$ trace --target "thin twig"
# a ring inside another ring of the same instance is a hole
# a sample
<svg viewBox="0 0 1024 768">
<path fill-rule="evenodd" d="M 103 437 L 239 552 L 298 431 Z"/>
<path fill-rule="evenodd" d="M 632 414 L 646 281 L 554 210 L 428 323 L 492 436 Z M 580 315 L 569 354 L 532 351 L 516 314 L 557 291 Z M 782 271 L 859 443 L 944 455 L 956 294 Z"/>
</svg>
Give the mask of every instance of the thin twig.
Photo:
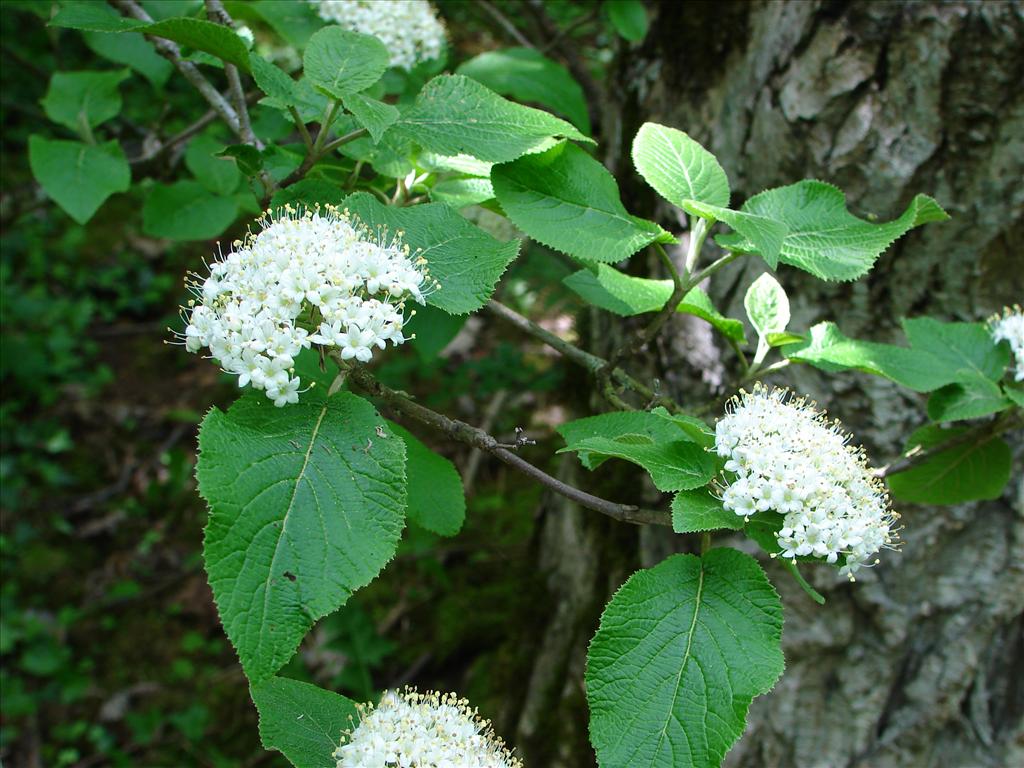
<svg viewBox="0 0 1024 768">
<path fill-rule="evenodd" d="M 345 144 L 367 135 L 368 131 L 364 128 L 360 128 L 331 141 L 326 143 L 315 152 L 309 153 L 300 166 L 279 183 L 279 188 L 284 188 L 302 179 L 318 161 L 339 147 Z"/>
<path fill-rule="evenodd" d="M 389 388 L 379 382 L 365 369 L 357 367 L 348 372 L 348 381 L 367 394 L 381 399 L 396 411 L 444 433 L 450 438 L 486 451 L 500 460 L 539 482 L 551 490 L 587 508 L 623 522 L 671 526 L 670 514 L 666 512 L 639 508 L 633 505 L 612 502 L 593 495 L 564 483 L 528 462 L 515 452 L 506 448 L 495 438 L 482 430 L 434 411 L 413 401 L 403 394 Z"/>
<path fill-rule="evenodd" d="M 485 10 L 502 28 L 508 34 L 521 45 L 533 49 L 537 48 L 500 10 L 487 0 L 476 0 L 476 4 Z"/>
<path fill-rule="evenodd" d="M 568 360 L 595 374 L 606 368 L 608 363 L 605 359 L 581 349 L 550 332 L 496 300 L 492 299 L 484 306 L 490 313 L 514 326 L 523 332 L 536 338 L 564 356 Z M 661 395 L 652 388 L 638 381 L 620 368 L 614 368 L 609 371 L 612 379 L 617 383 L 635 392 L 654 405 L 659 405 L 674 413 L 683 413 L 684 409 L 677 402 Z"/>
<path fill-rule="evenodd" d="M 147 35 L 159 54 L 170 60 L 183 76 L 191 82 L 210 105 L 221 117 L 233 132 L 241 137 L 241 129 L 239 119 L 235 110 L 219 91 L 208 81 L 196 66 L 182 57 L 178 44 L 164 38 Z M 149 23 L 154 21 L 143 8 L 133 0 L 108 0 L 124 15 Z"/>
</svg>

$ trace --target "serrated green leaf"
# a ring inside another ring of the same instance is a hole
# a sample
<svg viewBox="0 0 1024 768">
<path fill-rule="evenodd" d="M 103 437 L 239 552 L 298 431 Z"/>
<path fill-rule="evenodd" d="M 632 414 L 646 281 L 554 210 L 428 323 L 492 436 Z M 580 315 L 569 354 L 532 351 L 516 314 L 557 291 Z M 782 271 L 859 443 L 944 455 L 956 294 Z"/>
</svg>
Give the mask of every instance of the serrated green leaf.
<svg viewBox="0 0 1024 768">
<path fill-rule="evenodd" d="M 757 215 L 728 209 L 693 200 L 684 200 L 681 206 L 686 212 L 703 218 L 712 223 L 720 221 L 731 227 L 755 245 L 759 253 L 768 265 L 774 269 L 777 265 L 779 252 L 788 230 L 787 226 L 781 222 Z"/>
<path fill-rule="evenodd" d="M 521 47 L 485 52 L 458 66 L 457 73 L 474 79 L 496 93 L 513 98 L 520 102 L 537 104 L 565 117 L 584 133 L 590 134 L 590 123 L 585 95 L 582 88 L 565 67 L 545 56 L 535 49 Z"/>
<path fill-rule="evenodd" d="M 306 178 L 274 193 L 271 200 L 271 208 L 278 208 L 288 204 L 300 204 L 311 207 L 318 205 L 334 205 L 341 208 L 348 197 L 348 193 L 339 185 L 317 178 Z"/>
<path fill-rule="evenodd" d="M 653 123 L 645 123 L 640 129 L 633 142 L 632 155 L 635 167 L 648 184 L 669 202 L 681 208 L 686 201 L 694 201 L 724 208 L 728 206 L 730 194 L 727 176 L 715 157 L 683 131 Z"/>
<path fill-rule="evenodd" d="M 279 751 L 297 768 L 335 768 L 336 762 L 332 755 L 343 740 L 343 732 L 348 732 L 359 723 L 359 715 L 355 703 L 345 697 L 310 684 L 285 678 L 274 677 L 251 686 L 250 693 L 259 713 L 259 730 L 261 742 L 266 749 Z"/>
<path fill-rule="evenodd" d="M 191 138 L 185 152 L 185 164 L 198 181 L 209 191 L 215 195 L 226 196 L 237 190 L 241 177 L 238 166 L 230 159 L 218 156 L 225 148 L 224 143 L 204 134 Z M 259 152 L 253 147 L 248 147 L 254 152 Z"/>
<path fill-rule="evenodd" d="M 1003 389 L 1005 394 L 1013 403 L 1019 407 L 1024 408 L 1024 389 L 1017 385 L 1007 383 Z"/>
<path fill-rule="evenodd" d="M 671 505 L 673 530 L 677 533 L 690 533 L 720 529 L 741 530 L 744 525 L 744 518 L 725 509 L 721 500 L 717 498 L 706 488 L 678 492 L 674 497 Z"/>
<path fill-rule="evenodd" d="M 65 0 L 53 18 L 49 21 L 49 26 L 75 29 L 85 31 L 108 32 L 123 32 L 145 27 L 147 22 L 127 18 L 122 16 L 104 3 L 98 3 L 91 0 Z"/>
<path fill-rule="evenodd" d="M 824 322 L 813 326 L 809 331 L 809 341 L 782 347 L 784 356 L 791 360 L 807 363 L 824 370 L 832 372 L 849 369 L 854 369 L 886 377 L 917 392 L 928 392 L 953 382 L 950 373 L 929 354 L 905 347 L 858 340 L 844 336 L 833 322 Z"/>
<path fill-rule="evenodd" d="M 645 38 L 649 27 L 649 22 L 644 4 L 639 0 L 605 0 L 604 5 L 608 12 L 609 19 L 616 30 L 623 38 L 632 42 L 640 42 Z"/>
<path fill-rule="evenodd" d="M 368 135 L 357 140 L 350 141 L 339 148 L 339 152 L 346 157 L 369 164 L 377 174 L 396 179 L 405 177 L 415 169 L 412 160 L 414 149 L 411 139 L 395 127 L 385 132 L 379 143 L 374 144 Z M 353 116 L 344 115 L 334 123 L 339 134 L 347 133 L 360 127 Z"/>
<path fill-rule="evenodd" d="M 834 371 L 852 368 L 888 378 L 917 392 L 928 392 L 953 383 L 969 384 L 978 379 L 999 380 L 1008 360 L 1008 352 L 993 343 L 982 323 L 945 323 L 929 318 L 904 320 L 903 326 L 913 346 L 907 347 L 857 340 L 844 336 L 833 323 L 827 322 L 816 325 L 810 329 L 808 342 L 783 346 L 783 354 L 789 359 L 808 363 L 827 371 Z"/>
<path fill-rule="evenodd" d="M 589 459 L 593 464 L 595 457 L 613 457 L 622 459 L 638 465 L 648 472 L 656 488 L 661 491 L 689 490 L 705 485 L 717 471 L 716 462 L 706 449 L 692 442 L 679 440 L 668 442 L 641 442 L 637 437 L 650 441 L 647 435 L 626 434 L 617 438 L 599 437 L 589 437 L 574 443 L 558 452 L 583 451 L 589 454 Z"/>
<path fill-rule="evenodd" d="M 358 122 L 369 131 L 374 144 L 379 143 L 385 131 L 396 122 L 400 114 L 396 107 L 361 94 L 350 94 L 342 99 L 344 107 L 353 114 Z"/>
<path fill-rule="evenodd" d="M 1001 379 L 1009 360 L 1010 352 L 1005 346 L 996 344 L 984 323 L 943 322 L 927 317 L 902 320 L 902 327 L 913 349 L 930 355 L 948 370 L 952 381 L 970 382 L 976 379 L 987 379 L 994 382 Z"/>
<path fill-rule="evenodd" d="M 184 180 L 170 185 L 154 185 L 150 191 L 143 206 L 143 231 L 150 236 L 179 240 L 202 240 L 214 238 L 224 233 L 238 215 L 238 203 L 234 198 L 214 195 L 197 182 Z"/>
<path fill-rule="evenodd" d="M 486 178 L 463 178 L 459 179 L 448 179 L 437 183 L 430 190 L 431 199 L 436 201 L 445 203 L 454 208 L 461 208 L 482 203 L 494 198 L 494 191 L 490 180 Z"/>
<path fill-rule="evenodd" d="M 118 115 L 123 107 L 118 85 L 131 75 L 128 69 L 111 71 L 58 72 L 51 77 L 47 91 L 41 103 L 48 118 L 85 137 L 90 135 L 91 129 Z"/>
<path fill-rule="evenodd" d="M 758 334 L 764 349 L 768 348 L 767 335 L 783 333 L 790 320 L 790 307 L 788 298 L 784 290 L 775 278 L 768 273 L 764 273 L 749 286 L 744 298 L 744 307 L 752 325 Z"/>
<path fill-rule="evenodd" d="M 927 409 L 929 418 L 936 422 L 945 422 L 978 418 L 1011 408 L 1013 404 L 1003 393 L 998 385 L 986 379 L 976 378 L 970 384 L 956 383 L 945 386 L 932 393 L 928 400 Z"/>
<path fill-rule="evenodd" d="M 278 67 L 255 54 L 250 54 L 250 61 L 253 77 L 259 87 L 272 102 L 272 106 L 281 109 L 291 106 L 295 106 L 300 102 L 296 93 L 296 83 L 290 76 Z"/>
<path fill-rule="evenodd" d="M 269 678 L 289 660 L 313 622 L 341 606 L 352 592 L 370 582 L 393 556 L 404 522 L 406 502 L 405 446 L 367 401 L 344 391 L 323 402 L 304 402 L 278 409 L 260 393 L 243 396 L 226 413 L 213 409 L 200 428 L 197 474 L 200 491 L 211 508 L 204 541 L 204 559 L 221 620 L 251 682 Z"/>
<path fill-rule="evenodd" d="M 558 136 L 583 141 L 592 141 L 569 123 L 544 112 L 508 101 L 476 81 L 460 75 L 443 75 L 434 78 L 424 86 L 413 105 L 403 116 L 395 128 L 426 150 L 442 155 L 451 156 L 466 154 L 487 162 L 504 163 L 540 149 Z"/>
<path fill-rule="evenodd" d="M 215 157 L 233 160 L 238 171 L 248 177 L 252 177 L 260 173 L 263 167 L 263 155 L 254 146 L 247 144 L 232 144 L 215 153 Z"/>
<path fill-rule="evenodd" d="M 463 315 L 453 315 L 428 305 L 416 307 L 415 312 L 406 323 L 403 330 L 407 337 L 414 337 L 414 343 L 410 344 L 420 361 L 427 362 L 434 360 L 455 337 L 465 324 L 469 316 Z"/>
<path fill-rule="evenodd" d="M 450 537 L 458 534 L 465 520 L 465 495 L 461 477 L 452 462 L 434 452 L 402 426 L 389 421 L 390 429 L 406 444 L 408 486 L 408 504 L 407 513 L 409 520 L 426 529 L 442 536 Z"/>
<path fill-rule="evenodd" d="M 387 227 L 390 232 L 403 231 L 403 241 L 420 257 L 426 259 L 431 277 L 440 283 L 440 287 L 427 297 L 427 303 L 451 314 L 464 314 L 480 308 L 490 297 L 499 278 L 518 254 L 519 241 L 501 242 L 469 222 L 444 203 L 430 203 L 408 207 L 385 206 L 369 194 L 360 193 L 347 198 L 346 207 L 372 229 Z"/>
<path fill-rule="evenodd" d="M 655 411 L 614 412 L 578 419 L 561 425 L 556 429 L 565 440 L 569 449 L 577 452 L 582 464 L 587 468 L 593 470 L 609 458 L 609 455 L 596 455 L 578 447 L 581 442 L 590 438 L 599 437 L 614 439 L 626 435 L 645 435 L 657 443 L 677 441 L 683 438 L 679 431 L 681 428 L 663 408 Z"/>
<path fill-rule="evenodd" d="M 712 549 L 702 557 L 675 554 L 653 568 L 637 572 L 621 587 L 606 608 L 588 652 L 586 686 L 590 715 L 590 734 L 601 768 L 716 768 L 743 730 L 747 710 L 754 697 L 770 690 L 785 667 L 781 646 L 782 612 L 781 600 L 754 559 L 734 549 Z"/>
<path fill-rule="evenodd" d="M 949 218 L 936 201 L 925 195 L 916 195 L 900 218 L 886 223 L 876 223 L 858 218 L 847 211 L 845 196 L 837 187 L 820 181 L 805 180 L 795 184 L 765 191 L 747 200 L 740 210 L 781 222 L 789 228 L 779 254 L 779 261 L 799 268 L 824 280 L 853 280 L 867 273 L 880 255 L 897 239 L 913 228 L 929 222 L 942 221 Z M 740 234 L 721 235 L 715 240 L 724 247 L 744 252 L 761 253 L 757 246 Z"/>
<path fill-rule="evenodd" d="M 141 74 L 156 88 L 163 88 L 173 71 L 172 63 L 155 52 L 153 46 L 140 34 L 131 32 L 119 34 L 84 31 L 82 34 L 87 46 L 95 53 L 113 62 L 128 66 Z"/>
<path fill-rule="evenodd" d="M 265 22 L 290 45 L 301 51 L 314 33 L 323 27 L 324 23 L 316 14 L 313 4 L 304 2 L 283 2 L 279 0 L 226 0 L 225 7 L 235 20 L 260 20 Z"/>
<path fill-rule="evenodd" d="M 213 22 L 200 19 L 178 17 L 171 18 L 141 27 L 138 31 L 151 35 L 168 39 L 193 49 L 207 53 L 218 59 L 235 65 L 245 72 L 250 72 L 249 53 L 246 44 L 232 29 Z"/>
<path fill-rule="evenodd" d="M 655 241 L 664 232 L 656 224 L 630 216 L 622 205 L 617 184 L 605 167 L 580 148 L 570 143 L 562 143 L 542 153 L 524 156 L 516 161 L 492 167 L 491 179 L 497 199 L 509 218 L 524 232 L 535 240 L 572 256 L 594 262 L 619 262 Z"/>
<path fill-rule="evenodd" d="M 904 471 L 888 476 L 887 482 L 893 497 L 902 501 L 914 503 L 950 505 L 974 500 L 998 498 L 1009 479 L 1012 458 L 1009 446 L 999 437 L 990 437 L 953 446 Z M 962 434 L 967 428 L 944 428 L 937 426 L 927 426 L 913 433 L 907 443 L 907 450 L 919 445 L 924 451 L 935 447 Z"/>
<path fill-rule="evenodd" d="M 584 269 L 563 279 L 565 285 L 593 305 L 623 316 L 629 316 L 661 310 L 673 292 L 672 280 L 656 280 L 625 275 L 609 265 L 598 264 L 596 270 Z M 721 315 L 713 305 L 706 293 L 699 288 L 693 288 L 685 296 L 677 308 L 678 312 L 693 315 L 705 320 L 726 336 L 742 343 L 746 342 L 743 323 L 739 320 Z"/>
<path fill-rule="evenodd" d="M 112 193 L 128 191 L 131 181 L 131 171 L 123 152 L 116 141 L 95 145 L 69 141 L 50 140 L 32 134 L 29 138 L 29 162 L 32 173 L 48 196 L 52 199 L 79 224 L 85 224 Z"/>
<path fill-rule="evenodd" d="M 136 32 L 168 39 L 190 48 L 210 54 L 218 59 L 234 64 L 246 72 L 250 71 L 248 48 L 240 37 L 230 28 L 205 20 L 178 16 L 151 23 L 122 17 L 112 13 L 99 2 L 83 2 L 65 3 L 51 21 L 49 25 L 89 31 L 113 33 Z M 186 6 L 179 4 L 179 9 Z"/>
<path fill-rule="evenodd" d="M 380 40 L 372 36 L 349 31 L 337 26 L 327 26 L 317 32 L 309 39 L 303 57 L 304 75 L 318 91 L 332 98 L 339 99 L 366 89 L 376 83 L 387 69 L 389 57 L 388 50 Z"/>
</svg>

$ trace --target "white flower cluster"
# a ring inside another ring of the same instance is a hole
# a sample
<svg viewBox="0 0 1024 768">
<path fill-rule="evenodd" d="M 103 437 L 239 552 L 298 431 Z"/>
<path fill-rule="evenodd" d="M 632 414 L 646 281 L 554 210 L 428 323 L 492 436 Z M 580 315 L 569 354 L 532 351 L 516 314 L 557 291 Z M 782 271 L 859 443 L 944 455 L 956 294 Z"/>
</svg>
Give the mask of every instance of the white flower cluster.
<svg viewBox="0 0 1024 768">
<path fill-rule="evenodd" d="M 318 8 L 318 14 L 323 20 L 336 23 L 352 31 L 377 37 L 389 49 L 391 66 L 409 70 L 421 62 L 439 58 L 446 44 L 446 31 L 429 0 L 311 0 Z"/>
<path fill-rule="evenodd" d="M 360 707 L 360 723 L 350 734 L 347 742 L 334 752 L 338 768 L 522 768 L 522 763 L 511 754 L 494 734 L 489 722 L 480 718 L 464 699 L 460 699 L 453 694 L 421 693 L 408 688 L 403 691 L 386 691 L 377 707 Z"/>
<path fill-rule="evenodd" d="M 399 232 L 390 238 L 387 232 L 370 233 L 358 220 L 330 206 L 325 209 L 299 211 L 287 206 L 275 216 L 268 213 L 259 220 L 260 231 L 234 243 L 234 251 L 211 265 L 209 277 L 192 276 L 190 287 L 194 294 L 183 340 L 190 353 L 206 348 L 226 371 L 238 376 L 239 385 L 263 389 L 278 407 L 297 402 L 301 381 L 294 373 L 294 357 L 313 344 L 336 349 L 343 360 L 370 361 L 374 349 L 404 343 L 405 303 L 410 298 L 422 304 L 427 293 L 438 284 L 430 280 L 425 259 L 412 257 Z"/>
<path fill-rule="evenodd" d="M 730 401 L 727 415 L 716 423 L 716 452 L 726 460 L 725 471 L 730 478 L 720 493 L 725 507 L 746 519 L 769 510 L 785 515 L 777 537 L 783 557 L 816 556 L 835 564 L 843 556 L 842 573 L 851 577 L 882 547 L 894 548 L 895 532 L 891 529 L 898 516 L 891 511 L 886 490 L 868 467 L 862 450 L 847 446 L 848 438 L 837 421 L 830 422 L 804 399 L 790 399 L 787 390 L 770 390 L 758 384 L 753 393 L 742 392 Z"/>
<path fill-rule="evenodd" d="M 1024 313 L 1020 306 L 1007 307 L 1001 315 L 997 315 L 990 320 L 989 326 L 992 337 L 997 343 L 1004 340 L 1009 343 L 1014 359 L 1014 377 L 1016 381 L 1024 381 Z"/>
</svg>

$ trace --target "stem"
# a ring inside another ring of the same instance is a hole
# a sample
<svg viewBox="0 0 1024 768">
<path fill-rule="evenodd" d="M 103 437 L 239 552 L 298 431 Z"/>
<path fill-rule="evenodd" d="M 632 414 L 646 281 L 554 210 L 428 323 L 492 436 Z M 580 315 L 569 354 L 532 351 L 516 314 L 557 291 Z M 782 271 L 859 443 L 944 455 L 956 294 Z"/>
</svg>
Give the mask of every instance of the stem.
<svg viewBox="0 0 1024 768">
<path fill-rule="evenodd" d="M 671 399 L 661 395 L 652 388 L 640 382 L 618 367 L 610 368 L 607 360 L 584 350 L 564 340 L 506 306 L 493 299 L 484 306 L 490 313 L 509 323 L 521 331 L 536 338 L 564 356 L 568 360 L 586 369 L 595 375 L 606 369 L 614 381 L 637 393 L 654 405 L 659 405 L 674 413 L 685 413 L 685 409 Z"/>
<path fill-rule="evenodd" d="M 285 188 L 302 179 L 321 158 L 342 145 L 366 135 L 368 131 L 364 128 L 360 128 L 329 142 L 321 147 L 318 152 L 312 150 L 299 167 L 279 183 L 279 188 Z M 321 129 L 318 139 L 325 132 Z"/>
<path fill-rule="evenodd" d="M 685 264 L 685 268 L 688 278 L 688 284 L 692 280 L 692 276 L 697 263 L 699 259 L 701 249 L 708 233 L 708 229 L 706 220 L 702 218 L 697 218 L 696 222 L 691 232 L 688 251 Z"/>
<path fill-rule="evenodd" d="M 700 542 L 700 552 L 701 556 L 705 555 L 711 548 L 711 531 L 705 531 L 701 533 Z"/>
<path fill-rule="evenodd" d="M 513 39 L 521 45 L 534 50 L 536 46 L 518 30 L 514 24 L 496 7 L 486 0 L 476 0 L 476 3 L 488 13 Z"/>
<path fill-rule="evenodd" d="M 159 54 L 170 60 L 183 76 L 190 81 L 235 134 L 240 136 L 241 127 L 238 116 L 234 109 L 220 93 L 203 75 L 195 65 L 183 59 L 179 46 L 175 43 L 167 39 L 146 35 Z M 124 15 L 153 24 L 153 20 L 146 11 L 133 0 L 110 0 Z"/>
<path fill-rule="evenodd" d="M 312 151 L 313 141 L 308 129 L 297 110 L 294 106 L 289 106 L 288 109 L 299 132 L 307 151 L 307 155 Z"/>
<path fill-rule="evenodd" d="M 339 105 L 339 101 L 333 98 L 328 104 L 312 149 L 311 155 L 319 159 L 323 152 L 322 148 Z"/>
<path fill-rule="evenodd" d="M 536 480 L 549 489 L 589 509 L 599 512 L 619 521 L 640 524 L 670 525 L 670 515 L 666 512 L 638 508 L 633 505 L 616 503 L 592 495 L 554 478 L 502 445 L 497 439 L 482 430 L 434 411 L 413 401 L 405 395 L 389 388 L 379 382 L 364 368 L 358 367 L 349 371 L 348 380 L 365 393 L 382 399 L 395 410 L 405 415 L 444 433 L 450 438 L 486 451 L 505 463 Z"/>
</svg>

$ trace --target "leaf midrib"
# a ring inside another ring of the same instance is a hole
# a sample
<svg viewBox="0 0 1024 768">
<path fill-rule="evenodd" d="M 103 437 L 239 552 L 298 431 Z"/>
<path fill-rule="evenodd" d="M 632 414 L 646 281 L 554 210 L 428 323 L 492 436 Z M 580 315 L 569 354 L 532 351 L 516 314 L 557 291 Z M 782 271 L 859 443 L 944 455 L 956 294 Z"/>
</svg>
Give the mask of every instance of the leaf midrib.
<svg viewBox="0 0 1024 768">
<path fill-rule="evenodd" d="M 314 446 L 322 423 L 328 409 L 328 403 L 325 402 L 312 431 L 308 447 L 304 457 L 302 466 L 296 478 L 291 497 L 282 520 L 282 524 L 275 543 L 274 554 L 271 561 L 264 584 L 264 596 L 263 617 L 267 616 L 271 583 L 274 573 L 276 561 L 281 548 L 281 543 L 285 539 L 289 517 L 293 509 L 297 495 L 298 488 L 305 475 Z"/>
<path fill-rule="evenodd" d="M 666 735 L 668 726 L 671 721 L 680 689 L 682 676 L 690 660 L 694 633 L 701 605 L 704 578 L 705 574 L 705 563 L 702 556 L 700 563 L 700 567 L 697 590 L 694 602 L 694 610 L 688 634 L 687 643 L 674 686 L 674 692 L 658 742 L 652 757 L 656 759 Z"/>
</svg>

